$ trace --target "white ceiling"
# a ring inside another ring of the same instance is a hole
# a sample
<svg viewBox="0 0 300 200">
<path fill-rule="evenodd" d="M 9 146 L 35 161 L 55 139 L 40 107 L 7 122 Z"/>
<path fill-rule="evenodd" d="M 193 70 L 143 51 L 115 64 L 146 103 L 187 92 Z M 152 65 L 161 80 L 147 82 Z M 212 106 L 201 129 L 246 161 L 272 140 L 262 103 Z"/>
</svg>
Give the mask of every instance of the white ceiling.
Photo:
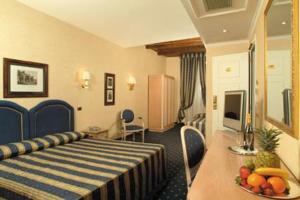
<svg viewBox="0 0 300 200">
<path fill-rule="evenodd" d="M 200 35 L 206 45 L 221 42 L 243 40 L 247 40 L 254 23 L 256 14 L 262 6 L 263 0 L 231 0 L 233 7 L 207 11 L 202 0 L 17 0 L 30 7 L 66 22 L 124 47 L 129 47 L 188 38 L 197 37 Z M 213 0 L 214 3 L 218 3 L 218 0 Z M 223 28 L 228 31 L 223 33 Z M 280 1 L 288 1 L 286 0 L 277 0 Z"/>
<path fill-rule="evenodd" d="M 291 23 L 292 15 L 292 6 L 291 2 L 275 1 L 274 2 L 276 3 L 272 3 L 267 15 L 267 30 L 268 36 L 291 36 L 291 31 L 292 27 Z M 286 22 L 283 25 L 282 22 Z"/>
<path fill-rule="evenodd" d="M 54 17 L 80 28 L 101 37 L 125 47 L 137 46 L 151 43 L 196 37 L 199 37 L 199 34 L 191 21 L 180 0 L 17 0 L 28 6 Z"/>
<path fill-rule="evenodd" d="M 203 4 L 203 0 L 181 0 L 199 33 L 204 41 L 206 45 L 208 44 L 231 41 L 242 40 L 247 40 L 252 27 L 255 16 L 260 7 L 262 6 L 263 0 L 232 0 L 232 8 L 221 9 L 210 12 L 205 11 Z M 225 34 L 222 30 L 226 29 Z"/>
</svg>

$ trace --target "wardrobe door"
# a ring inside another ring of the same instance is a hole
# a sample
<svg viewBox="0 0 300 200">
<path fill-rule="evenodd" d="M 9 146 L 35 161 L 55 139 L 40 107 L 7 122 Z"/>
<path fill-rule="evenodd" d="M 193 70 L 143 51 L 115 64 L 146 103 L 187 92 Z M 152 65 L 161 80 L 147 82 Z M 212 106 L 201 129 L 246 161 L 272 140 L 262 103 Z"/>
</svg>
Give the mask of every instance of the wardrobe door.
<svg viewBox="0 0 300 200">
<path fill-rule="evenodd" d="M 168 126 L 168 103 L 169 105 L 168 98 L 168 80 L 165 75 L 163 79 L 163 97 L 164 95 L 163 102 L 163 129 L 166 129 Z"/>
<path fill-rule="evenodd" d="M 172 100 L 173 102 L 172 95 L 172 80 L 169 76 L 168 79 L 168 126 L 171 126 L 172 124 Z"/>
<path fill-rule="evenodd" d="M 171 87 L 170 85 L 171 89 L 171 96 L 170 94 L 171 102 L 171 106 L 170 115 L 171 123 L 174 123 L 176 121 L 175 118 L 175 83 L 174 79 L 171 79 L 170 83 Z"/>
<path fill-rule="evenodd" d="M 165 88 L 166 88 L 166 96 L 167 100 L 166 109 L 166 114 L 165 112 L 167 122 L 166 123 L 166 129 L 171 128 L 173 125 L 173 115 L 174 105 L 175 101 L 173 96 L 174 94 L 174 88 L 173 84 L 174 80 L 173 77 L 167 76 L 164 78 L 166 79 L 165 83 L 167 84 Z"/>
<path fill-rule="evenodd" d="M 161 75 L 151 75 L 150 77 L 149 75 L 148 92 L 148 110 L 149 130 L 152 131 L 161 131 L 163 128 L 163 123 L 162 125 L 163 119 L 163 115 L 162 117 L 163 110 L 163 106 L 162 102 L 163 96 L 163 88 L 162 86 L 163 80 Z"/>
</svg>

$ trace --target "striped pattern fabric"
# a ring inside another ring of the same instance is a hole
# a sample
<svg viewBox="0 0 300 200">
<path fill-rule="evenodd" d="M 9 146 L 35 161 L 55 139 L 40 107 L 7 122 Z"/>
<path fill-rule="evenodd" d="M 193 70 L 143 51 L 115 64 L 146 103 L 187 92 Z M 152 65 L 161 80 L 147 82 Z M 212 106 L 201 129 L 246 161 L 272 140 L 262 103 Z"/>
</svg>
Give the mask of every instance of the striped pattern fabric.
<svg viewBox="0 0 300 200">
<path fill-rule="evenodd" d="M 204 137 L 205 135 L 205 113 L 200 113 L 202 114 L 198 114 L 197 117 L 193 117 L 195 118 L 191 121 L 186 122 L 186 125 L 192 126 L 200 130 Z"/>
<path fill-rule="evenodd" d="M 112 140 L 81 139 L 63 145 L 59 145 L 0 161 L 0 197 L 7 199 L 41 199 L 45 200 L 50 199 L 102 199 L 100 200 L 113 199 L 119 200 L 126 199 L 144 199 L 150 195 L 158 187 L 165 182 L 167 176 L 166 172 L 165 153 L 165 149 L 163 145 L 143 143 L 127 142 Z"/>
<path fill-rule="evenodd" d="M 27 140 L 19 143 L 12 143 L 4 145 L 0 145 L 0 160 L 1 160 L 18 156 L 24 154 L 44 149 L 46 148 L 64 144 L 75 141 L 79 140 L 82 138 L 86 137 L 86 134 L 79 132 L 64 132 L 66 133 L 61 133 L 49 135 L 42 138 L 36 138 L 31 140 Z"/>
</svg>

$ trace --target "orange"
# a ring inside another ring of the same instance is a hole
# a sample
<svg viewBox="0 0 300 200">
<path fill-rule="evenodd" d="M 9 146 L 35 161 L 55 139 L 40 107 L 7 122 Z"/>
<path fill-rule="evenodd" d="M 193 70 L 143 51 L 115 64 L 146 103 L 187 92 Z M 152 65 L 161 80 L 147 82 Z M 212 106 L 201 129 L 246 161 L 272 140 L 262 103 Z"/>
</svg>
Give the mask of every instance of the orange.
<svg viewBox="0 0 300 200">
<path fill-rule="evenodd" d="M 247 181 L 248 184 L 254 187 L 258 187 L 261 186 L 261 185 L 266 183 L 266 178 L 265 180 L 264 176 L 259 175 L 255 173 L 252 173 L 252 174 L 248 176 Z"/>
<path fill-rule="evenodd" d="M 282 178 L 278 177 L 271 177 L 266 181 L 271 184 L 273 188 L 273 190 L 276 194 L 280 194 L 284 192 L 286 190 L 286 186 L 285 182 Z"/>
</svg>

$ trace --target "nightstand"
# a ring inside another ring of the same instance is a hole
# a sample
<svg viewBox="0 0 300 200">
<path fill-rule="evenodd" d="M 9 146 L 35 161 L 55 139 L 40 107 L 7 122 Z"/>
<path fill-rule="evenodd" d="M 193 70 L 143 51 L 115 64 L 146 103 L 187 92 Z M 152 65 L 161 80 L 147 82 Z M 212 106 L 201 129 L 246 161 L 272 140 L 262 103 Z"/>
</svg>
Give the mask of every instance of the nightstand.
<svg viewBox="0 0 300 200">
<path fill-rule="evenodd" d="M 84 130 L 81 132 L 88 134 L 89 136 L 90 137 L 94 139 L 107 139 L 108 137 L 108 131 L 107 129 L 93 130 L 92 130 L 88 128 Z"/>
</svg>

